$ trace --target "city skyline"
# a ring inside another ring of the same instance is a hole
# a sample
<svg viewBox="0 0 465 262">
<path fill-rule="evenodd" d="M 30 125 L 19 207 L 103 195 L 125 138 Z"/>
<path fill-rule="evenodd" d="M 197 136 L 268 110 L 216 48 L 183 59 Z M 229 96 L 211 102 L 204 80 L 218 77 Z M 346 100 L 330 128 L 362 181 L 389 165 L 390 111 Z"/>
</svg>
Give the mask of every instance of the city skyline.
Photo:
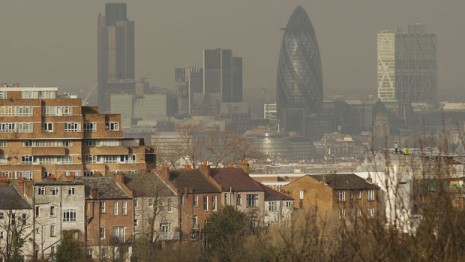
<svg viewBox="0 0 465 262">
<path fill-rule="evenodd" d="M 367 0 L 358 0 L 336 5 L 322 1 L 309 2 L 295 1 L 264 1 L 224 3 L 206 1 L 182 1 L 155 3 L 144 1 L 129 3 L 128 18 L 137 22 L 136 60 L 137 68 L 136 77 L 147 77 L 153 85 L 168 87 L 172 86 L 173 68 L 181 66 L 201 66 L 199 51 L 220 46 L 234 50 L 244 58 L 244 91 L 249 94 L 251 89 L 260 91 L 264 88 L 274 91 L 277 59 L 274 55 L 279 49 L 279 40 L 282 34 L 279 29 L 288 20 L 288 15 L 297 5 L 301 5 L 312 14 L 312 21 L 319 37 L 326 90 L 325 95 L 341 94 L 345 95 L 360 91 L 359 95 L 376 94 L 376 32 L 390 26 L 399 26 L 419 22 L 425 24 L 430 32 L 436 32 L 440 41 L 438 45 L 438 98 L 460 96 L 459 90 L 465 80 L 465 54 L 460 49 L 465 43 L 465 38 L 456 35 L 465 24 L 465 20 L 461 15 L 465 9 L 463 1 L 420 1 L 391 1 L 387 3 L 373 3 Z M 81 89 L 88 89 L 96 80 L 96 37 L 95 16 L 104 9 L 105 1 L 94 1 L 90 3 L 64 3 L 53 0 L 43 3 L 4 1 L 0 28 L 6 37 L 2 39 L 4 51 L 0 58 L 10 62 L 0 66 L 3 82 L 18 82 L 22 85 L 57 85 L 79 94 Z M 172 20 L 176 10 L 181 13 Z M 16 18 L 20 12 L 22 18 L 20 22 Z M 14 27 L 7 21 L 17 21 Z M 229 9 L 235 12 L 218 12 Z M 210 12 L 203 11 L 208 7 Z"/>
</svg>

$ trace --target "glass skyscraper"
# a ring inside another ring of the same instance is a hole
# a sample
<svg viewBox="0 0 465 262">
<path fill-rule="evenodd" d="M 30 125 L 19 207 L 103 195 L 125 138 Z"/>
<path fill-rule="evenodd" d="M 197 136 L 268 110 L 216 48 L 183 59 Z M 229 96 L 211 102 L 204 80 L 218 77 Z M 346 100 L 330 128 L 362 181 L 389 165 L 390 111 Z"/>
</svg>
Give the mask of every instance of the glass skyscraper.
<svg viewBox="0 0 465 262">
<path fill-rule="evenodd" d="M 99 14 L 98 19 L 98 104 L 102 112 L 108 112 L 110 109 L 110 100 L 111 94 L 120 93 L 133 93 L 135 88 L 135 74 L 134 22 L 128 20 L 126 13 L 127 8 L 125 3 L 107 3 L 105 6 L 105 15 Z"/>
<path fill-rule="evenodd" d="M 277 76 L 277 111 L 280 124 L 280 128 L 286 132 L 294 132 L 298 134 L 305 134 L 305 118 L 310 115 L 319 113 L 321 109 L 323 100 L 322 73 L 319 49 L 314 29 L 307 14 L 303 8 L 299 6 L 293 12 L 285 29 L 280 51 Z"/>
</svg>

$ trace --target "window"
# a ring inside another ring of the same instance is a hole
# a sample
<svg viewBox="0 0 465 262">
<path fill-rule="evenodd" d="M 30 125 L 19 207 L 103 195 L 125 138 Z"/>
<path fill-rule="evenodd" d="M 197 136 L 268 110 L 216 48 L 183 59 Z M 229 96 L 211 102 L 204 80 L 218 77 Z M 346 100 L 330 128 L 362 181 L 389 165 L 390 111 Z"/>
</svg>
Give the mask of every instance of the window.
<svg viewBox="0 0 465 262">
<path fill-rule="evenodd" d="M 54 257 L 56 252 L 55 250 L 55 246 L 51 246 L 50 248 L 51 252 L 50 250 L 51 254 L 51 256 Z"/>
<path fill-rule="evenodd" d="M 52 206 L 50 208 L 50 216 L 54 216 L 55 214 L 55 208 L 56 207 Z"/>
<path fill-rule="evenodd" d="M 270 201 L 269 203 L 268 210 L 271 211 L 275 211 L 277 210 L 277 206 L 275 201 Z"/>
<path fill-rule="evenodd" d="M 33 156 L 27 155 L 23 155 L 21 161 L 22 159 L 22 164 L 32 164 L 33 162 Z"/>
<path fill-rule="evenodd" d="M 22 224 L 25 225 L 27 220 L 27 216 L 28 218 L 27 214 L 23 213 L 22 215 L 22 219 L 20 220 L 22 220 Z"/>
<path fill-rule="evenodd" d="M 42 123 L 41 127 L 41 131 L 46 132 L 53 132 L 53 123 Z"/>
<path fill-rule="evenodd" d="M 4 213 L 2 212 L 0 212 L 0 219 L 4 219 Z"/>
<path fill-rule="evenodd" d="M 100 208 L 100 213 L 105 213 L 106 211 L 105 206 L 105 202 L 100 202 L 100 206 L 99 204 Z"/>
<path fill-rule="evenodd" d="M 0 239 L 4 239 L 4 231 L 0 231 Z"/>
<path fill-rule="evenodd" d="M 73 187 L 69 187 L 68 190 L 68 195 L 75 195 L 75 188 Z"/>
<path fill-rule="evenodd" d="M 216 211 L 217 209 L 217 196 L 212 196 L 212 210 Z"/>
<path fill-rule="evenodd" d="M 138 227 L 138 219 L 134 219 L 134 227 Z"/>
<path fill-rule="evenodd" d="M 373 208 L 369 208 L 368 211 L 368 218 L 374 218 L 375 216 L 375 209 Z"/>
<path fill-rule="evenodd" d="M 114 202 L 113 209 L 114 213 L 113 211 L 114 215 L 118 215 L 118 202 Z"/>
<path fill-rule="evenodd" d="M 106 234 L 105 230 L 106 232 L 105 228 L 100 228 L 99 231 L 100 239 L 105 239 L 105 234 L 106 236 L 105 232 Z"/>
<path fill-rule="evenodd" d="M 361 209 L 360 208 L 356 208 L 356 215 L 357 217 L 361 217 Z"/>
<path fill-rule="evenodd" d="M 256 207 L 258 206 L 258 195 L 256 194 L 247 194 L 246 197 L 247 204 L 247 208 Z"/>
<path fill-rule="evenodd" d="M 356 198 L 357 196 L 357 199 L 361 199 L 362 197 L 362 192 L 363 191 L 359 190 L 357 192 Z"/>
<path fill-rule="evenodd" d="M 76 221 L 76 209 L 64 209 L 63 214 L 63 221 L 66 222 L 72 222 Z"/>
<path fill-rule="evenodd" d="M 242 203 L 241 202 L 242 198 L 241 200 L 241 194 L 237 194 L 236 199 L 236 205 L 241 205 Z"/>
<path fill-rule="evenodd" d="M 97 123 L 95 122 L 85 122 L 84 125 L 84 132 L 96 132 L 97 130 Z"/>
<path fill-rule="evenodd" d="M 55 187 L 51 189 L 51 194 L 54 195 L 58 195 L 59 191 L 60 190 L 56 187 Z"/>
<path fill-rule="evenodd" d="M 127 203 L 128 202 L 124 201 L 122 203 L 122 215 L 127 215 Z"/>
<path fill-rule="evenodd" d="M 160 232 L 163 233 L 169 233 L 170 231 L 170 224 L 168 223 L 161 223 L 160 226 Z"/>
<path fill-rule="evenodd" d="M 1 140 L 0 141 L 0 147 L 7 147 L 8 145 L 7 141 Z"/>
<path fill-rule="evenodd" d="M 344 219 L 345 215 L 345 209 L 341 208 L 340 207 L 338 214 L 339 212 L 339 219 Z"/>
<path fill-rule="evenodd" d="M 40 208 L 41 207 L 37 206 L 35 208 L 35 215 L 36 217 L 40 217 Z"/>
<path fill-rule="evenodd" d="M 194 207 L 198 207 L 198 195 L 195 194 L 193 197 L 193 205 Z"/>
<path fill-rule="evenodd" d="M 197 216 L 193 216 L 195 217 L 192 217 L 192 228 L 194 229 L 198 229 L 198 220 Z"/>
<path fill-rule="evenodd" d="M 38 195 L 45 195 L 45 187 L 39 187 L 38 190 Z"/>
<path fill-rule="evenodd" d="M 337 191 L 337 201 L 340 202 L 344 202 L 345 200 L 345 191 Z"/>
<path fill-rule="evenodd" d="M 286 208 L 291 208 L 292 206 L 292 202 L 290 201 L 286 201 Z"/>
<path fill-rule="evenodd" d="M 68 132 L 79 132 L 80 130 L 80 123 L 76 123 L 74 122 L 72 123 L 65 123 L 65 130 L 63 131 Z"/>
<path fill-rule="evenodd" d="M 374 190 L 368 190 L 367 195 L 367 200 L 370 201 L 374 201 L 375 199 L 375 194 Z"/>
<path fill-rule="evenodd" d="M 139 199 L 138 198 L 134 198 L 134 206 L 136 209 L 139 205 Z"/>
<path fill-rule="evenodd" d="M 167 210 L 170 214 L 172 211 L 172 199 L 168 199 Z"/>
<path fill-rule="evenodd" d="M 203 209 L 204 211 L 208 211 L 208 196 L 203 196 Z"/>
<path fill-rule="evenodd" d="M 92 170 L 85 170 L 84 172 L 84 176 L 89 177 L 90 176 L 94 176 L 94 171 Z"/>
<path fill-rule="evenodd" d="M 154 207 L 154 199 L 150 198 L 148 201 L 148 206 L 150 207 Z"/>
<path fill-rule="evenodd" d="M 224 204 L 227 205 L 228 205 L 228 195 L 226 192 L 224 195 Z"/>
<path fill-rule="evenodd" d="M 105 130 L 114 131 L 118 131 L 119 129 L 119 123 L 117 122 L 107 122 L 105 128 L 107 129 Z"/>
<path fill-rule="evenodd" d="M 16 224 L 16 214 L 12 213 L 14 214 L 11 214 L 11 224 L 14 225 Z"/>
<path fill-rule="evenodd" d="M 113 227 L 113 236 L 114 236 L 121 240 L 122 241 L 126 240 L 125 239 L 125 236 L 126 228 L 121 226 L 116 226 L 118 227 Z"/>
<path fill-rule="evenodd" d="M 55 237 L 56 235 L 55 229 L 55 225 L 51 224 L 53 225 L 50 225 L 50 237 Z"/>
<path fill-rule="evenodd" d="M 305 190 L 300 190 L 299 193 L 299 199 L 302 200 L 304 199 L 304 194 Z"/>
</svg>

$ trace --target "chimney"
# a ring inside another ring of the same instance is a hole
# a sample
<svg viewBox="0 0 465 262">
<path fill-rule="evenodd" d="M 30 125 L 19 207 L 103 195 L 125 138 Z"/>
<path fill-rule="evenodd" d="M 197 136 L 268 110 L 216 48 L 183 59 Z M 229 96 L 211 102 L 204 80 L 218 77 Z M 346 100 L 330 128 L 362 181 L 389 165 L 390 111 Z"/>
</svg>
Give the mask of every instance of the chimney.
<svg viewBox="0 0 465 262">
<path fill-rule="evenodd" d="M 9 182 L 6 177 L 1 177 L 0 182 L 0 186 L 9 186 Z"/>
<path fill-rule="evenodd" d="M 250 172 L 250 166 L 247 160 L 241 160 L 239 164 L 239 168 L 241 168 L 245 173 L 249 174 Z"/>
<path fill-rule="evenodd" d="M 96 188 L 91 188 L 90 193 L 90 197 L 94 199 L 97 199 L 98 197 L 98 189 Z"/>
<path fill-rule="evenodd" d="M 208 165 L 208 161 L 205 161 L 200 165 L 199 170 L 205 177 L 209 178 L 210 176 L 210 166 Z"/>
<path fill-rule="evenodd" d="M 371 184 L 372 182 L 373 184 L 372 180 L 371 175 L 369 175 L 366 179 L 367 182 Z"/>
<path fill-rule="evenodd" d="M 18 179 L 17 186 L 18 191 L 21 196 L 25 196 L 25 188 L 24 179 L 21 177 L 22 178 Z"/>
<path fill-rule="evenodd" d="M 161 167 L 160 172 L 158 172 L 161 178 L 166 181 L 169 181 L 169 170 L 170 172 L 168 164 L 164 163 L 163 163 Z"/>
<path fill-rule="evenodd" d="M 120 185 L 125 185 L 124 183 L 125 177 L 126 176 L 122 173 L 117 173 L 115 177 L 115 181 Z"/>
</svg>

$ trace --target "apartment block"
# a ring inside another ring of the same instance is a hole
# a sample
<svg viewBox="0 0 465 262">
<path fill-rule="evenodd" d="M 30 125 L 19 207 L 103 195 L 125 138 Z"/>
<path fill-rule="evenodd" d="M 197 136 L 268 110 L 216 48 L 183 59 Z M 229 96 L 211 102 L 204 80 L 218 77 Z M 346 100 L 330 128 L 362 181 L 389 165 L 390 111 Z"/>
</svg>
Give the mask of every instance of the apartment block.
<svg viewBox="0 0 465 262">
<path fill-rule="evenodd" d="M 132 173 L 139 172 L 145 172 L 155 168 L 155 158 L 153 148 L 147 148 L 141 140 L 129 139 L 124 139 L 121 127 L 121 115 L 115 114 L 100 114 L 96 107 L 81 106 L 82 100 L 73 95 L 67 94 L 58 94 L 58 87 L 20 87 L 19 85 L 9 86 L 3 83 L 0 87 L 0 162 L 1 168 L 0 175 L 9 179 L 23 178 L 27 180 L 41 181 L 48 178 L 88 176 L 120 172 Z"/>
</svg>

